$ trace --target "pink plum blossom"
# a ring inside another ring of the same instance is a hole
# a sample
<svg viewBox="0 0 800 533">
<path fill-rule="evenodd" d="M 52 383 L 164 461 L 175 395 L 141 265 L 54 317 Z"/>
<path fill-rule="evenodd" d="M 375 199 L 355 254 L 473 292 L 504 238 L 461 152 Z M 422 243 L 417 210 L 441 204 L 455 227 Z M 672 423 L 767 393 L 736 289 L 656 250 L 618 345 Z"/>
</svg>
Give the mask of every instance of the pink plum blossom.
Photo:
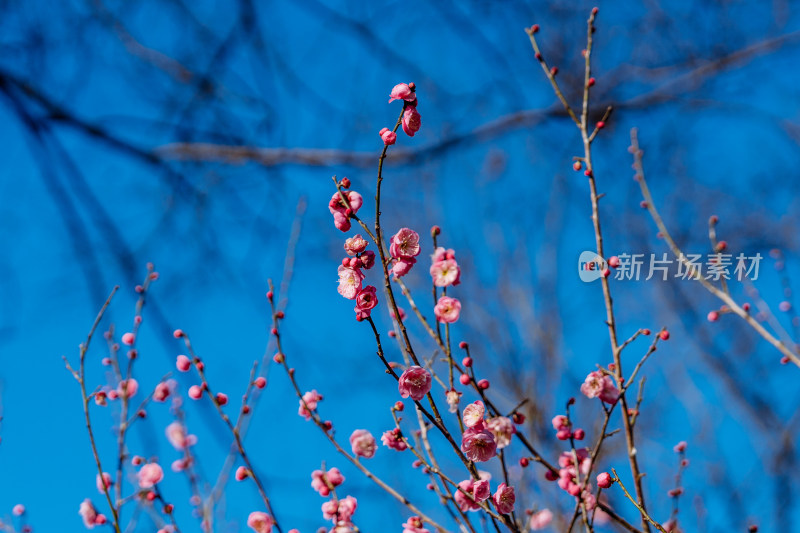
<svg viewBox="0 0 800 533">
<path fill-rule="evenodd" d="M 92 529 L 95 527 L 98 516 L 99 516 L 93 504 L 90 499 L 85 499 L 80 505 L 79 509 L 79 513 L 83 521 L 84 525 L 87 529 Z"/>
<path fill-rule="evenodd" d="M 137 475 L 139 486 L 144 489 L 152 487 L 163 479 L 163 471 L 160 465 L 156 463 L 148 463 L 141 468 Z"/>
<path fill-rule="evenodd" d="M 376 440 L 369 431 L 362 429 L 358 429 L 353 432 L 349 438 L 352 449 L 354 455 L 366 458 L 372 458 L 376 452 L 377 446 Z"/>
<path fill-rule="evenodd" d="M 422 367 L 416 366 L 411 366 L 403 372 L 398 381 L 398 387 L 401 397 L 406 398 L 410 397 L 416 401 L 420 400 L 432 389 L 432 379 L 430 373 Z"/>
<path fill-rule="evenodd" d="M 458 285 L 460 282 L 460 268 L 455 259 L 455 255 L 452 249 L 445 250 L 443 247 L 437 247 L 432 256 L 432 265 L 430 268 L 430 273 L 433 279 L 434 285 L 438 287 L 444 287 L 452 285 Z"/>
<path fill-rule="evenodd" d="M 153 400 L 157 402 L 164 402 L 170 395 L 175 388 L 177 384 L 174 380 L 167 380 L 167 381 L 159 383 L 156 387 L 153 394 Z"/>
<path fill-rule="evenodd" d="M 615 385 L 612 378 L 599 371 L 594 371 L 587 375 L 585 382 L 581 385 L 580 389 L 583 394 L 589 398 L 599 397 L 603 402 L 611 404 L 615 403 L 619 396 L 619 391 Z"/>
<path fill-rule="evenodd" d="M 458 488 L 454 493 L 454 499 L 457 505 L 462 512 L 478 510 L 481 506 L 474 500 L 473 491 L 475 482 L 470 479 L 458 483 Z M 468 497 L 472 495 L 472 499 Z"/>
<path fill-rule="evenodd" d="M 408 136 L 413 137 L 421 127 L 421 117 L 415 106 L 407 106 L 403 114 L 402 121 L 402 126 L 403 130 Z"/>
<path fill-rule="evenodd" d="M 508 417 L 498 416 L 487 420 L 486 424 L 488 429 L 493 435 L 497 444 L 497 448 L 501 449 L 509 445 L 512 437 L 517 432 L 513 423 Z"/>
<path fill-rule="evenodd" d="M 458 412 L 458 408 L 462 394 L 462 393 L 454 389 L 452 389 L 446 392 L 446 400 L 448 404 L 449 408 L 449 412 L 454 413 Z"/>
<path fill-rule="evenodd" d="M 404 100 L 408 102 L 412 102 L 416 99 L 416 95 L 409 85 L 405 83 L 401 83 L 394 86 L 390 95 L 389 104 L 395 100 Z"/>
<path fill-rule="evenodd" d="M 128 380 L 121 380 L 118 386 L 117 392 L 120 397 L 125 397 L 129 398 L 135 395 L 138 390 L 138 382 L 132 378 Z"/>
<path fill-rule="evenodd" d="M 474 482 L 472 491 L 474 499 L 479 502 L 483 502 L 489 498 L 491 494 L 490 484 L 489 480 L 485 479 L 481 479 Z"/>
<path fill-rule="evenodd" d="M 403 525 L 403 533 L 431 533 L 423 527 L 423 523 L 419 516 L 411 516 Z"/>
<path fill-rule="evenodd" d="M 96 479 L 96 485 L 98 490 L 101 494 L 105 494 L 106 489 L 109 489 L 113 484 L 112 478 L 109 473 L 103 472 L 102 476 L 99 474 L 97 474 Z"/>
<path fill-rule="evenodd" d="M 418 256 L 420 252 L 419 235 L 418 233 L 408 228 L 402 228 L 391 238 L 390 251 L 393 258 L 412 258 Z"/>
<path fill-rule="evenodd" d="M 252 513 L 248 516 L 247 525 L 257 533 L 271 533 L 275 523 L 273 517 L 263 512 L 257 511 Z"/>
<path fill-rule="evenodd" d="M 347 299 L 355 299 L 362 288 L 362 281 L 365 276 L 360 270 L 347 267 L 340 265 L 338 268 L 339 281 L 338 292 Z"/>
<path fill-rule="evenodd" d="M 20 516 L 24 514 L 25 513 L 25 509 L 24 505 L 20 504 L 16 504 L 12 509 L 12 514 L 16 516 Z"/>
<path fill-rule="evenodd" d="M 483 401 L 478 400 L 466 406 L 463 412 L 462 419 L 466 427 L 471 428 L 479 424 L 484 420 L 485 408 Z"/>
<path fill-rule="evenodd" d="M 515 495 L 514 488 L 506 485 L 505 483 L 501 483 L 498 487 L 493 497 L 494 504 L 500 514 L 508 514 L 513 512 L 515 501 Z"/>
<path fill-rule="evenodd" d="M 401 431 L 397 428 L 385 431 L 382 435 L 381 442 L 386 446 L 397 451 L 404 451 L 408 448 L 407 444 L 403 438 Z"/>
<path fill-rule="evenodd" d="M 486 429 L 481 424 L 466 430 L 462 436 L 462 440 L 461 449 L 468 459 L 475 462 L 484 462 L 489 460 L 496 455 L 497 444 L 491 432 Z"/>
<path fill-rule="evenodd" d="M 344 248 L 346 252 L 349 256 L 355 256 L 360 253 L 364 252 L 369 243 L 359 234 L 345 240 Z"/>
<path fill-rule="evenodd" d="M 345 479 L 340 470 L 334 467 L 326 472 L 319 470 L 312 471 L 312 481 L 311 485 L 313 489 L 317 491 L 321 496 L 326 497 L 330 494 L 331 487 L 335 488 L 343 483 Z"/>
<path fill-rule="evenodd" d="M 453 297 L 441 296 L 434 308 L 434 312 L 439 322 L 446 323 L 454 323 L 459 319 L 461 308 L 461 302 Z"/>
<path fill-rule="evenodd" d="M 598 475 L 596 479 L 598 487 L 606 489 L 612 486 L 613 481 L 610 474 L 607 472 L 603 472 Z"/>
<path fill-rule="evenodd" d="M 384 128 L 380 130 L 379 134 L 386 147 L 387 146 L 395 144 L 397 137 L 396 132 L 392 131 L 387 128 Z"/>
<path fill-rule="evenodd" d="M 323 400 L 323 397 L 315 389 L 303 394 L 302 400 L 299 400 L 299 404 L 298 415 L 302 416 L 308 421 L 311 417 L 311 411 L 316 410 L 318 402 Z"/>
<path fill-rule="evenodd" d="M 332 500 L 325 502 L 322 506 L 323 518 L 330 520 L 345 522 L 349 523 L 357 508 L 357 501 L 353 496 L 348 496 L 340 500 Z"/>
<path fill-rule="evenodd" d="M 531 530 L 542 530 L 548 527 L 553 520 L 553 516 L 552 512 L 548 509 L 544 509 L 539 511 L 532 514 L 529 523 Z"/>
<path fill-rule="evenodd" d="M 196 444 L 197 440 L 196 436 L 187 434 L 186 427 L 180 422 L 176 421 L 168 425 L 166 429 L 166 433 L 167 439 L 176 450 L 183 450 Z"/>
<path fill-rule="evenodd" d="M 378 300 L 376 294 L 376 288 L 372 285 L 365 287 L 356 295 L 356 305 L 355 309 L 358 320 L 362 320 L 370 316 L 372 309 L 377 306 Z"/>
<path fill-rule="evenodd" d="M 177 369 L 182 372 L 185 372 L 189 370 L 191 366 L 191 362 L 189 358 L 185 355 L 178 355 L 177 359 L 176 364 Z"/>
<path fill-rule="evenodd" d="M 399 259 L 395 259 L 391 270 L 395 278 L 400 278 L 406 275 L 411 269 L 416 262 L 416 258 L 401 258 Z"/>
</svg>

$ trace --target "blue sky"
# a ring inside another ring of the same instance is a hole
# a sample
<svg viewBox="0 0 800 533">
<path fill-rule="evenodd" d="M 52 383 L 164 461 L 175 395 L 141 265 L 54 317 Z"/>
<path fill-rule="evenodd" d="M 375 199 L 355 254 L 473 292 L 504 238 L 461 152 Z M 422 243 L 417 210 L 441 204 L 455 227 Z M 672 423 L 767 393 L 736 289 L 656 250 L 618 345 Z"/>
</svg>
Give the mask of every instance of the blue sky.
<svg viewBox="0 0 800 533">
<path fill-rule="evenodd" d="M 6 3 L 1 8 L 0 139 L 6 148 L 0 191 L 0 376 L 2 400 L 0 515 L 24 502 L 35 530 L 47 531 L 54 517 L 69 531 L 82 529 L 76 510 L 84 497 L 98 498 L 77 386 L 63 367 L 62 355 L 73 361 L 97 310 L 114 284 L 122 286 L 103 325 L 130 329 L 135 293 L 150 260 L 160 273 L 145 312 L 135 373 L 145 389 L 169 371 L 183 347 L 169 335 L 178 326 L 189 332 L 215 386 L 239 401 L 252 362 L 273 351 L 267 334 L 266 279 L 280 281 L 299 201 L 305 203 L 284 321 L 286 353 L 303 387 L 324 393 L 323 416 L 334 420 L 342 442 L 355 429 L 389 430 L 396 386 L 381 370 L 371 333 L 334 289 L 344 235 L 334 228 L 326 207 L 333 175 L 349 176 L 371 213 L 380 128 L 393 125 L 399 108 L 385 103 L 395 82 L 416 82 L 423 129 L 412 139 L 402 136 L 387 161 L 383 214 L 387 234 L 407 225 L 425 235 L 433 223 L 442 226 L 444 244 L 457 250 L 465 282 L 454 291 L 465 305 L 453 339 L 471 342 L 479 370 L 492 378 L 498 403 L 511 408 L 524 394 L 537 398 L 531 432 L 553 458 L 559 449 L 546 426 L 589 371 L 610 358 L 599 285 L 581 283 L 573 269 L 579 253 L 593 246 L 587 185 L 570 163 L 582 148 L 535 61 L 523 27 L 539 22 L 542 47 L 565 87 L 576 87 L 589 3 L 503 2 L 363 2 L 304 0 L 281 4 L 173 1 L 126 3 L 42 2 Z M 595 58 L 597 113 L 608 103 L 617 108 L 594 148 L 607 250 L 649 253 L 666 251 L 640 204 L 627 150 L 629 128 L 638 126 L 651 188 L 675 237 L 688 250 L 707 251 L 707 216 L 720 215 L 720 233 L 738 253 L 785 251 L 788 279 L 796 272 L 798 201 L 797 17 L 786 4 L 680 2 L 646 5 L 600 3 Z M 663 521 L 672 507 L 665 495 L 675 471 L 674 442 L 690 443 L 681 518 L 689 531 L 730 531 L 756 521 L 764 531 L 783 531 L 798 519 L 796 484 L 778 475 L 797 467 L 796 368 L 779 366 L 776 353 L 729 315 L 711 326 L 704 317 L 717 303 L 691 284 L 648 282 L 614 283 L 621 334 L 667 326 L 673 337 L 648 363 L 645 414 L 639 428 L 651 509 Z M 323 461 L 346 472 L 345 490 L 359 499 L 358 522 L 364 531 L 399 527 L 409 514 L 338 458 L 319 432 L 296 415 L 297 403 L 284 375 L 272 369 L 246 442 L 269 485 L 282 523 L 309 532 L 323 525 L 320 497 L 310 489 L 310 472 Z M 332 164 L 178 161 L 165 146 L 181 142 L 336 150 Z M 214 477 L 228 447 L 227 434 L 210 410 L 192 402 L 187 421 L 198 437 L 203 470 Z M 170 463 L 176 456 L 164 439 L 168 410 L 159 404 L 131 434 L 131 451 Z M 383 448 L 370 464 L 378 474 L 435 508 L 416 472 L 400 467 L 395 452 Z M 251 486 L 230 484 L 221 531 L 239 531 L 260 500 Z M 520 505 L 567 510 L 570 500 L 527 471 Z M 185 480 L 169 473 L 163 486 L 185 531 L 195 531 Z M 765 260 L 757 288 L 774 307 L 786 297 L 771 260 Z M 110 415 L 95 409 L 104 460 L 114 457 Z M 425 261 L 407 279 L 422 301 L 428 297 Z M 102 383 L 101 341 L 89 355 L 90 378 Z M 591 436 L 597 406 L 584 400 L 577 410 Z M 611 447 L 602 468 L 624 464 L 619 446 Z M 616 493 L 611 500 L 630 519 L 636 515 Z M 420 328 L 411 333 L 425 350 L 433 350 Z M 348 164 L 334 158 L 343 153 L 357 156 Z M 378 321 L 384 331 L 390 325 L 384 311 Z"/>
</svg>

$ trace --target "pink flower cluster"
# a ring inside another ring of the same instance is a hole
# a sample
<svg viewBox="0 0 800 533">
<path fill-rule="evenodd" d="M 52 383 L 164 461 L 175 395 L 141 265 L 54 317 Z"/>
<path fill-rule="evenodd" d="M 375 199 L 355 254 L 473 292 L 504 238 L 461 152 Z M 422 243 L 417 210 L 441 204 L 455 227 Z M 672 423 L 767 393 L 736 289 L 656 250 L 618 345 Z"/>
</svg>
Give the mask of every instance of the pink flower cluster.
<svg viewBox="0 0 800 533">
<path fill-rule="evenodd" d="M 584 448 L 575 449 L 575 455 L 577 458 L 577 465 L 571 451 L 566 451 L 561 454 L 558 461 L 559 466 L 558 481 L 558 486 L 576 498 L 580 497 L 589 511 L 595 507 L 595 498 L 592 492 L 592 485 L 586 482 L 585 491 L 581 495 L 581 486 L 591 467 L 591 462 L 588 449 Z M 578 483 L 578 475 L 580 471 L 581 484 Z"/>
<path fill-rule="evenodd" d="M 86 499 L 80 504 L 79 513 L 83 521 L 84 525 L 87 529 L 92 529 L 97 525 L 104 525 L 107 521 L 105 515 L 98 513 L 91 500 Z"/>
<path fill-rule="evenodd" d="M 398 381 L 398 389 L 401 397 L 406 398 L 411 397 L 414 401 L 419 401 L 430 392 L 432 385 L 432 381 L 431 374 L 423 368 L 418 366 L 411 366 L 403 372 Z"/>
<path fill-rule="evenodd" d="M 390 253 L 394 261 L 393 263 L 392 272 L 396 278 L 404 277 L 416 262 L 416 257 L 420 252 L 419 234 L 408 228 L 402 228 L 391 238 L 390 249 Z"/>
<path fill-rule="evenodd" d="M 377 450 L 377 444 L 375 439 L 370 432 L 364 429 L 356 429 L 349 438 L 352 449 L 354 455 L 366 458 L 372 458 Z"/>
<path fill-rule="evenodd" d="M 339 500 L 334 493 L 331 499 L 323 503 L 321 507 L 323 516 L 327 520 L 333 520 L 334 526 L 331 532 L 342 533 L 349 533 L 353 531 L 354 527 L 352 519 L 357 507 L 357 501 L 352 495 Z M 326 497 L 330 496 L 333 490 L 344 482 L 344 477 L 338 468 L 332 468 L 326 472 L 319 470 L 312 471 L 312 481 L 311 485 L 321 496 Z M 351 438 L 351 444 L 356 439 L 363 438 L 364 434 L 371 436 L 364 430 L 357 430 Z M 354 443 L 354 454 L 359 455 L 356 451 L 356 446 Z M 374 437 L 372 441 L 374 446 Z"/>
<path fill-rule="evenodd" d="M 431 533 L 427 529 L 423 527 L 423 523 L 419 516 L 411 516 L 403 525 L 403 533 Z"/>
<path fill-rule="evenodd" d="M 337 190 L 333 195 L 329 203 L 329 212 L 333 215 L 335 227 L 343 232 L 349 231 L 351 227 L 350 217 L 358 212 L 363 203 L 363 199 L 361 195 L 354 191 L 344 191 L 341 193 Z"/>
<path fill-rule="evenodd" d="M 462 436 L 462 440 L 461 449 L 468 459 L 475 462 L 484 462 L 489 460 L 496 455 L 497 443 L 493 434 L 488 428 L 484 420 L 485 408 L 483 402 L 477 401 L 465 407 L 462 416 L 462 420 L 467 428 Z"/>
<path fill-rule="evenodd" d="M 323 397 L 315 389 L 303 394 L 302 400 L 299 400 L 299 404 L 298 415 L 303 416 L 306 420 L 310 420 L 311 416 L 311 411 L 316 410 L 318 402 L 323 400 Z"/>
<path fill-rule="evenodd" d="M 413 137 L 420 128 L 421 124 L 421 117 L 417 110 L 417 100 L 414 83 L 410 84 L 400 83 L 393 88 L 390 96 L 389 103 L 395 100 L 404 100 L 404 110 L 402 120 L 402 126 L 404 131 L 408 136 Z M 384 135 L 383 130 L 381 130 L 381 135 L 386 145 L 393 144 L 394 140 L 388 143 Z"/>
<path fill-rule="evenodd" d="M 381 441 L 386 446 L 397 451 L 405 451 L 408 447 L 407 442 L 403 439 L 402 434 L 399 428 L 394 428 L 396 429 L 386 431 L 382 434 Z"/>
<path fill-rule="evenodd" d="M 166 436 L 171 445 L 177 450 L 183 450 L 196 444 L 197 442 L 197 436 L 188 434 L 186 428 L 181 422 L 176 421 L 168 425 L 166 429 Z"/>
<path fill-rule="evenodd" d="M 263 512 L 258 511 L 250 513 L 246 524 L 257 533 L 271 533 L 275 522 L 271 516 Z"/>
<path fill-rule="evenodd" d="M 583 394 L 589 398 L 594 398 L 599 397 L 604 403 L 614 404 L 619 397 L 619 391 L 615 385 L 613 380 L 610 376 L 603 374 L 600 370 L 594 371 L 587 375 L 585 382 L 581 385 L 580 389 Z"/>
<path fill-rule="evenodd" d="M 430 273 L 433 279 L 433 282 L 436 287 L 441 287 L 454 286 L 460 284 L 460 268 L 455 259 L 454 251 L 451 248 L 446 250 L 442 247 L 437 247 L 432 257 L 432 264 L 430 268 Z"/>
<path fill-rule="evenodd" d="M 345 240 L 344 248 L 348 256 L 342 260 L 342 265 L 338 266 L 339 282 L 338 292 L 347 299 L 354 299 L 356 303 L 355 311 L 358 322 L 368 318 L 378 302 L 376 288 L 372 286 L 361 286 L 365 276 L 360 268 L 369 269 L 375 265 L 375 254 L 371 251 L 366 251 L 367 242 L 360 234 Z"/>
<path fill-rule="evenodd" d="M 321 496 L 326 497 L 330 494 L 332 488 L 334 488 L 342 484 L 345 479 L 339 469 L 334 467 L 326 472 L 321 470 L 314 470 L 312 473 L 312 481 L 311 485 L 313 489 L 317 491 Z"/>
<path fill-rule="evenodd" d="M 491 494 L 490 483 L 488 479 L 474 480 L 470 479 L 462 481 L 458 484 L 458 489 L 454 494 L 455 501 L 461 511 L 463 512 L 476 510 L 480 508 L 480 503 L 487 500 Z"/>
</svg>

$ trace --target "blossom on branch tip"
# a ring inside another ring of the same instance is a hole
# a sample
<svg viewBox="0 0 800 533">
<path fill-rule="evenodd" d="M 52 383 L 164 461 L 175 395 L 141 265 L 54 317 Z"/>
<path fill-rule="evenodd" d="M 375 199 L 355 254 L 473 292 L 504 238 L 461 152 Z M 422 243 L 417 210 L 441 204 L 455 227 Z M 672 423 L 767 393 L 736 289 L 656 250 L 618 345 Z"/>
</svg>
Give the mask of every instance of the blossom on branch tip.
<svg viewBox="0 0 800 533">
<path fill-rule="evenodd" d="M 377 450 L 377 445 L 376 440 L 369 431 L 362 429 L 358 429 L 353 432 L 349 438 L 352 449 L 354 455 L 366 458 L 372 458 Z"/>
<path fill-rule="evenodd" d="M 354 191 L 344 191 L 340 194 L 338 190 L 333 195 L 329 203 L 329 212 L 333 215 L 335 227 L 341 231 L 345 232 L 350 229 L 351 225 L 349 218 L 357 212 L 363 204 L 363 199 L 361 195 Z M 346 206 L 342 196 L 348 201 Z"/>
<path fill-rule="evenodd" d="M 445 296 L 441 296 L 434 308 L 434 312 L 439 322 L 445 323 L 454 323 L 459 319 L 461 308 L 461 304 L 459 300 L 455 298 Z"/>
<path fill-rule="evenodd" d="M 403 372 L 398 381 L 398 389 L 401 397 L 406 398 L 410 397 L 416 401 L 420 400 L 432 389 L 432 379 L 430 373 L 424 368 L 417 366 L 411 366 Z"/>
<path fill-rule="evenodd" d="M 257 511 L 252 513 L 248 516 L 247 525 L 257 533 L 271 533 L 275 522 L 271 516 L 263 512 Z"/>
<path fill-rule="evenodd" d="M 396 100 L 403 100 L 409 102 L 413 102 L 416 98 L 416 94 L 408 84 L 404 83 L 401 83 L 394 86 L 391 92 L 389 101 L 387 102 L 390 103 Z"/>
</svg>

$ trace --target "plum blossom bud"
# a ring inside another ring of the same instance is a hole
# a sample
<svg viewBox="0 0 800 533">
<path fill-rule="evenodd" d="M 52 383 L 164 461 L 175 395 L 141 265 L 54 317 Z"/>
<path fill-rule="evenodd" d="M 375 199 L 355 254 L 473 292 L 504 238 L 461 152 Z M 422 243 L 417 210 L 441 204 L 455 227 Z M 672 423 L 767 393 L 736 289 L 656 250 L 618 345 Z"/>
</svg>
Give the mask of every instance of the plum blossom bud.
<svg viewBox="0 0 800 533">
<path fill-rule="evenodd" d="M 680 453 L 684 452 L 687 448 L 687 446 L 688 446 L 686 441 L 681 441 L 676 445 L 675 445 L 673 449 L 675 453 Z"/>
<path fill-rule="evenodd" d="M 188 394 L 191 399 L 197 400 L 201 398 L 203 393 L 203 389 L 199 386 L 197 385 L 193 385 L 188 389 Z"/>
<path fill-rule="evenodd" d="M 177 369 L 182 372 L 188 372 L 191 367 L 191 362 L 189 358 L 185 355 L 179 355 L 177 358 L 176 365 Z"/>
<path fill-rule="evenodd" d="M 236 471 L 235 474 L 235 479 L 238 481 L 242 481 L 248 477 L 249 475 L 249 471 L 247 468 L 243 466 L 239 466 Z"/>
<path fill-rule="evenodd" d="M 265 388 L 266 384 L 266 380 L 265 378 L 260 376 L 254 381 L 255 386 L 260 389 L 261 389 Z"/>
<path fill-rule="evenodd" d="M 613 481 L 610 474 L 607 472 L 603 472 L 598 475 L 596 479 L 597 481 L 597 486 L 606 489 L 612 486 Z"/>
<path fill-rule="evenodd" d="M 12 509 L 12 514 L 16 516 L 20 516 L 24 514 L 25 513 L 25 509 L 24 505 L 20 504 L 16 504 Z"/>
<path fill-rule="evenodd" d="M 387 146 L 395 144 L 397 137 L 396 132 L 392 131 L 387 128 L 384 128 L 380 130 L 379 134 L 384 143 L 385 146 Z"/>
<path fill-rule="evenodd" d="M 133 345 L 135 341 L 135 337 L 133 333 L 128 332 L 122 335 L 122 343 L 126 345 Z"/>
</svg>

